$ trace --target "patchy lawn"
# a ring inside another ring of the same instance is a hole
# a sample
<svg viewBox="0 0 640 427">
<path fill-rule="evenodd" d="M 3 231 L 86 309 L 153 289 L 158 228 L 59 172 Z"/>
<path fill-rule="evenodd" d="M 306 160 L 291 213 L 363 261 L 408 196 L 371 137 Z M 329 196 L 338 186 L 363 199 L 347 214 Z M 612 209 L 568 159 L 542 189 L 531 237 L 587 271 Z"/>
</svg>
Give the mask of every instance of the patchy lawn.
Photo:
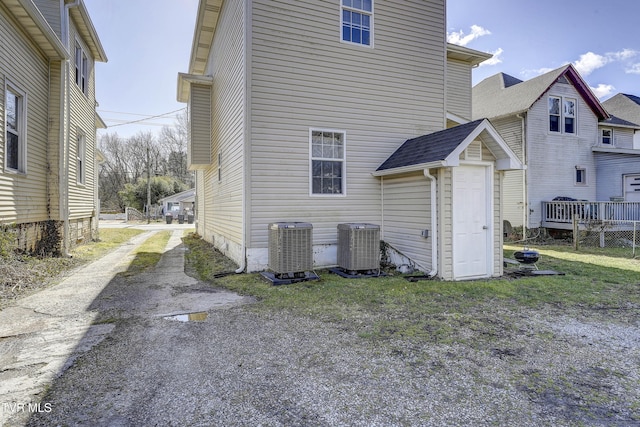
<svg viewBox="0 0 640 427">
<path fill-rule="evenodd" d="M 100 240 L 96 242 L 90 242 L 76 248 L 72 251 L 72 258 L 63 258 L 47 257 L 43 258 L 21 254 L 3 253 L 0 257 L 0 308 L 4 307 L 19 297 L 24 296 L 58 281 L 60 277 L 69 271 L 100 257 L 123 244 L 134 236 L 143 232 L 142 230 L 128 229 L 100 229 Z"/>
</svg>

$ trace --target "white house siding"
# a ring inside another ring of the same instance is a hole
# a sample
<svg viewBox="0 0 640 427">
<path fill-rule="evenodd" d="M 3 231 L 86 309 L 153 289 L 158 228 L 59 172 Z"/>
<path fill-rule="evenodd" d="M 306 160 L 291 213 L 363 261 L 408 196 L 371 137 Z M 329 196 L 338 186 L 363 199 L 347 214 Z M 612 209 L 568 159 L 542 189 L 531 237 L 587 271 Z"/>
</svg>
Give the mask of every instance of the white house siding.
<svg viewBox="0 0 640 427">
<path fill-rule="evenodd" d="M 95 168 L 96 124 L 96 114 L 95 109 L 96 103 L 95 94 L 94 61 L 88 48 L 77 33 L 75 23 L 71 19 L 70 32 L 70 44 L 75 53 L 75 42 L 78 41 L 82 47 L 89 61 L 86 96 L 75 82 L 74 58 L 70 60 L 69 75 L 69 109 L 67 113 L 70 118 L 66 128 L 68 156 L 67 160 L 68 180 L 68 192 L 69 218 L 73 220 L 94 217 L 96 213 L 97 205 L 94 195 L 95 178 L 96 174 Z M 77 155 L 77 139 L 80 134 L 84 135 L 86 144 L 85 161 L 85 184 L 78 184 Z"/>
<path fill-rule="evenodd" d="M 634 129 L 624 128 L 612 128 L 614 141 L 613 147 L 623 149 L 633 149 L 634 147 L 633 143 L 634 139 Z"/>
<path fill-rule="evenodd" d="M 565 196 L 579 199 L 596 200 L 596 175 L 595 160 L 590 148 L 597 144 L 598 132 L 597 118 L 572 85 L 557 83 L 531 107 L 527 116 L 527 153 L 528 179 L 527 188 L 530 210 L 529 227 L 535 228 L 541 226 L 541 201 L 551 201 L 555 196 Z M 548 95 L 565 96 L 575 98 L 578 104 L 577 135 L 567 135 L 548 132 Z M 575 185 L 575 168 L 576 164 L 587 169 L 587 185 Z"/>
<path fill-rule="evenodd" d="M 253 2 L 252 34 L 251 111 L 251 226 L 250 247 L 267 249 L 267 224 L 276 221 L 305 221 L 313 224 L 315 245 L 335 245 L 337 239 L 336 224 L 347 222 L 381 222 L 380 182 L 370 174 L 406 139 L 440 130 L 444 127 L 445 9 L 444 1 L 420 2 L 375 2 L 373 48 L 341 42 L 339 2 L 308 0 L 294 2 L 258 0 Z M 346 135 L 346 196 L 311 196 L 309 188 L 309 128 L 345 131 Z"/>
<path fill-rule="evenodd" d="M 433 270 L 431 254 L 432 242 L 435 230 L 431 229 L 431 216 L 430 183 L 425 177 L 423 172 L 399 176 L 385 177 L 383 181 L 383 205 L 384 215 L 382 239 L 394 248 L 417 263 L 420 270 L 428 271 Z M 422 237 L 421 232 L 425 229 L 429 230 L 430 236 L 426 238 Z"/>
<path fill-rule="evenodd" d="M 640 151 L 638 155 L 633 155 L 617 153 L 612 153 L 596 152 L 594 155 L 596 160 L 597 178 L 597 192 L 596 196 L 598 201 L 609 201 L 611 197 L 624 197 L 623 180 L 623 175 L 632 174 L 640 174 Z"/>
<path fill-rule="evenodd" d="M 464 118 L 471 120 L 471 97 L 472 77 L 471 79 L 472 70 L 468 63 L 449 59 L 447 61 L 447 73 L 446 111 Z"/>
<path fill-rule="evenodd" d="M 438 275 L 445 280 L 453 280 L 453 221 L 453 201 L 452 197 L 453 193 L 453 180 L 451 168 L 442 168 L 438 170 L 437 190 L 438 204 L 438 226 L 439 230 L 438 241 L 439 260 Z"/>
<path fill-rule="evenodd" d="M 504 219 L 508 220 L 512 226 L 522 226 L 523 222 L 523 182 L 525 171 L 515 170 L 513 171 L 505 171 L 503 179 L 503 199 Z M 523 149 L 522 142 L 523 130 L 522 120 L 516 116 L 509 117 L 491 121 L 494 126 L 504 140 L 521 161 L 523 161 Z"/>
<path fill-rule="evenodd" d="M 243 186 L 245 128 L 245 85 L 244 30 L 244 1 L 225 1 L 219 17 L 210 57 L 205 74 L 214 77 L 211 97 L 212 124 L 211 167 L 198 175 L 203 181 L 200 185 L 204 192 L 198 192 L 199 203 L 204 205 L 199 217 L 200 223 L 205 218 L 204 224 L 199 224 L 204 230 L 203 236 L 236 262 L 241 263 L 242 254 Z M 218 159 L 220 159 L 220 181 L 218 177 Z"/>
<path fill-rule="evenodd" d="M 6 14 L 4 9 L 0 6 L 0 81 L 0 168 L 0 223 L 27 223 L 47 220 L 47 141 L 49 73 L 48 59 L 42 56 L 37 48 Z M 8 81 L 26 94 L 26 174 L 6 172 L 5 167 L 5 85 Z"/>
</svg>

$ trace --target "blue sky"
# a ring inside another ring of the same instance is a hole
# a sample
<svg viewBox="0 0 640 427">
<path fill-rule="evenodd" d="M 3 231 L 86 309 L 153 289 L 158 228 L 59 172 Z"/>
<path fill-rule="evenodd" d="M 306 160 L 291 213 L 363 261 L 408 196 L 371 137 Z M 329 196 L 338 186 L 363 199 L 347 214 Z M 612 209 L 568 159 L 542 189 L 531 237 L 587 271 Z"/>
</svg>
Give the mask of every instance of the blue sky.
<svg viewBox="0 0 640 427">
<path fill-rule="evenodd" d="M 129 137 L 141 131 L 158 133 L 163 125 L 174 125 L 175 113 L 163 117 L 151 119 L 147 118 L 185 108 L 185 104 L 176 101 L 177 72 L 187 72 L 198 5 L 198 0 L 85 0 L 85 4 L 107 55 L 108 63 L 96 63 L 96 94 L 99 105 L 97 110 L 109 127 L 106 132 L 116 132 L 122 137 Z M 139 124 L 122 125 L 122 122 L 144 120 Z"/>
<path fill-rule="evenodd" d="M 616 93 L 640 94 L 640 0 L 538 0 L 534 1 L 516 0 L 447 0 L 447 32 L 451 42 L 494 54 L 494 58 L 474 70 L 474 84 L 500 71 L 524 80 L 572 62 L 597 95 L 604 100 Z M 177 72 L 187 72 L 198 0 L 84 0 L 109 60 L 107 64 L 96 64 L 98 112 L 110 127 L 106 132 L 116 132 L 124 138 L 142 131 L 159 132 L 162 125 L 173 125 L 175 113 L 159 118 L 147 118 L 181 109 L 186 106 L 176 101 Z M 121 125 L 134 120 L 144 120 L 139 124 Z"/>
<path fill-rule="evenodd" d="M 640 1 L 634 0 L 538 0 L 534 1 L 494 0 L 473 1 L 465 0 L 448 0 L 447 31 L 451 42 L 494 54 L 493 58 L 474 71 L 474 84 L 491 75 L 502 72 L 524 80 L 572 62 L 597 96 L 603 101 L 617 93 L 640 94 Z"/>
</svg>

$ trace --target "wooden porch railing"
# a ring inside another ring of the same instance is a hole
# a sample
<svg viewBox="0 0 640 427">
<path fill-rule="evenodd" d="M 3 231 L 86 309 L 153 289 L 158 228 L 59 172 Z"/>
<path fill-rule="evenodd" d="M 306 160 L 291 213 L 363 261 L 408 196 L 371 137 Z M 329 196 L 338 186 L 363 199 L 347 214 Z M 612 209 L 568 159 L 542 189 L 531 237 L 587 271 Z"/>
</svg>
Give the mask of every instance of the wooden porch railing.
<svg viewBox="0 0 640 427">
<path fill-rule="evenodd" d="M 556 225 L 561 224 L 572 224 L 574 215 L 576 214 L 579 222 L 612 220 L 621 221 L 640 221 L 640 202 L 600 202 L 578 201 L 546 201 L 542 203 L 542 226 L 552 228 Z"/>
</svg>

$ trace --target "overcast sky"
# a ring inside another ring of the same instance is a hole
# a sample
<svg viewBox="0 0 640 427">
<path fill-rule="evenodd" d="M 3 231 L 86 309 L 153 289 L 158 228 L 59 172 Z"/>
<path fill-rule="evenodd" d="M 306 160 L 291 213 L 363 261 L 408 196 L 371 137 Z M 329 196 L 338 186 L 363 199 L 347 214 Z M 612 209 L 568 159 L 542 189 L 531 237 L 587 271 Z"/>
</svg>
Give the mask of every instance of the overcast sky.
<svg viewBox="0 0 640 427">
<path fill-rule="evenodd" d="M 447 0 L 447 29 L 450 42 L 494 54 L 494 58 L 474 70 L 474 84 L 500 71 L 524 80 L 572 62 L 596 94 L 603 100 L 619 92 L 640 95 L 640 0 L 535 0 Z M 177 73 L 187 71 L 198 4 L 198 0 L 84 0 L 109 60 L 106 64 L 96 65 L 98 112 L 109 126 L 108 132 L 116 132 L 124 138 L 142 131 L 158 132 L 162 125 L 173 125 L 176 110 L 184 109 L 185 105 L 176 101 Z M 136 124 L 122 124 L 137 120 L 143 120 Z"/>
</svg>

